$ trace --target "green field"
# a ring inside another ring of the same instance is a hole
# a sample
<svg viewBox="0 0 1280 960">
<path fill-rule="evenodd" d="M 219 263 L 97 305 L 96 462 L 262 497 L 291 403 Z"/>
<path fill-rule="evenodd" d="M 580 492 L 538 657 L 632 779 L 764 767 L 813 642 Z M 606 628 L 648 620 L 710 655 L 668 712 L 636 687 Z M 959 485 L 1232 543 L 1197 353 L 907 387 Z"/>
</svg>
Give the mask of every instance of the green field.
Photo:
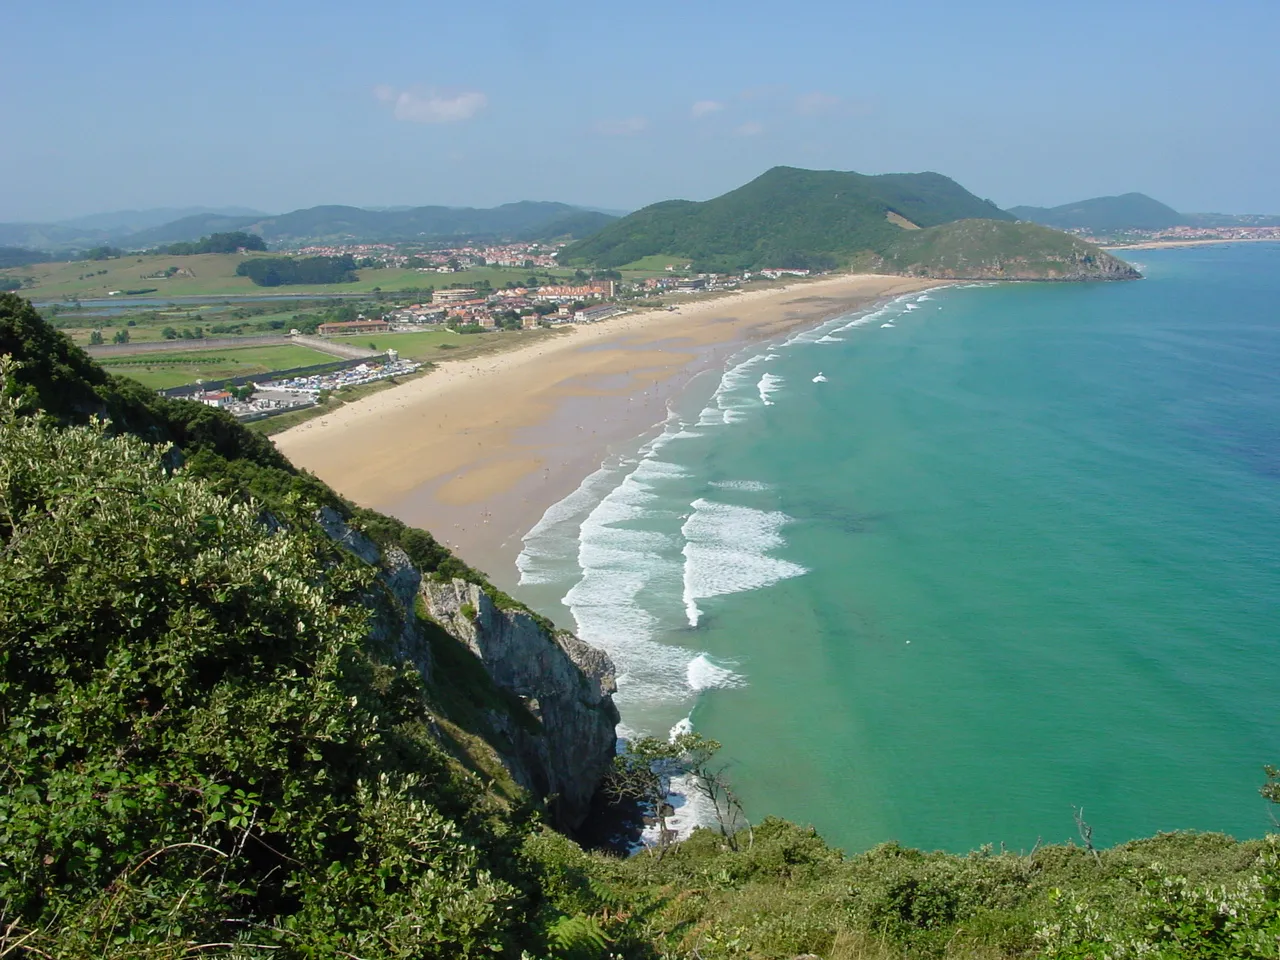
<svg viewBox="0 0 1280 960">
<path fill-rule="evenodd" d="M 267 299 L 273 295 L 368 293 L 378 289 L 389 291 L 488 282 L 496 288 L 513 281 L 525 281 L 532 273 L 527 269 L 484 267 L 450 274 L 426 273 L 408 269 L 361 269 L 356 283 L 256 287 L 249 278 L 234 275 L 238 264 L 248 257 L 238 254 L 206 254 L 189 256 L 148 255 L 129 256 L 103 261 L 81 261 L 39 264 L 0 270 L 0 277 L 33 281 L 18 291 L 22 296 L 40 300 L 105 298 L 113 291 L 156 287 L 155 292 L 142 295 L 149 298 L 226 295 L 257 295 Z M 174 266 L 192 275 L 161 279 L 148 276 L 165 270 Z M 253 254 L 257 257 L 285 254 Z M 559 271 L 566 277 L 571 271 Z M 123 303 L 128 297 L 118 296 Z"/>
<path fill-rule="evenodd" d="M 410 359 L 444 359 L 450 355 L 449 351 L 473 347 L 501 337 L 503 333 L 468 334 L 463 335 L 446 329 L 420 332 L 383 334 L 369 339 L 358 338 L 359 345 L 382 351 L 396 349 L 402 357 Z"/>
<path fill-rule="evenodd" d="M 221 349 L 214 351 L 180 351 L 122 358 L 113 364 L 108 357 L 100 362 L 111 373 L 130 377 L 153 389 L 164 389 L 194 383 L 198 380 L 211 381 L 332 362 L 335 358 L 306 347 L 291 345 Z"/>
<path fill-rule="evenodd" d="M 653 254 L 627 264 L 617 269 L 628 279 L 634 279 L 669 275 L 673 273 L 680 275 L 684 275 L 684 269 L 690 262 L 688 258 L 661 254 Z M 667 271 L 666 266 L 673 266 L 675 270 Z"/>
</svg>

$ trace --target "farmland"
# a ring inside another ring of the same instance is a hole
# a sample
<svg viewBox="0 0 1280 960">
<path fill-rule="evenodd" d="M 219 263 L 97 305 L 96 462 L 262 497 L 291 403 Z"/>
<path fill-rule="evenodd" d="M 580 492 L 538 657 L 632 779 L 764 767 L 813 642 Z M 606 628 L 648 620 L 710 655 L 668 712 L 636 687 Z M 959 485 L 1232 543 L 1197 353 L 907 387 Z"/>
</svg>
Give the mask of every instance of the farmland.
<svg viewBox="0 0 1280 960">
<path fill-rule="evenodd" d="M 194 383 L 199 380 L 214 381 L 330 362 L 335 358 L 318 351 L 298 345 L 278 345 L 185 352 L 171 352 L 105 359 L 101 361 L 107 371 L 132 378 L 152 389 L 165 389 Z"/>
<path fill-rule="evenodd" d="M 114 259 L 43 263 L 0 270 L 0 278 L 25 282 L 19 293 L 36 301 L 53 301 L 67 299 L 104 299 L 113 294 L 125 301 L 129 296 L 121 291 L 149 290 L 144 296 L 159 299 L 227 295 L 271 296 L 308 294 L 354 294 L 488 282 L 495 287 L 526 280 L 532 274 L 528 269 L 483 267 L 447 274 L 395 268 L 365 268 L 357 271 L 358 281 L 350 283 L 303 285 L 263 288 L 234 272 L 247 255 L 239 254 L 206 254 L 187 256 L 128 254 Z M 283 256 L 278 254 L 250 254 L 254 257 Z"/>
</svg>

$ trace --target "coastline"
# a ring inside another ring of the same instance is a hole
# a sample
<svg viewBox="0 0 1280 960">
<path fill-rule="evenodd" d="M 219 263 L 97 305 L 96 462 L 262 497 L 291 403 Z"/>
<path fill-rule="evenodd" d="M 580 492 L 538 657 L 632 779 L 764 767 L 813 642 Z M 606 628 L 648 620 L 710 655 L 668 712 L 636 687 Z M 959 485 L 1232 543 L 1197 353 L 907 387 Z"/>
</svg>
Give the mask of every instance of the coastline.
<svg viewBox="0 0 1280 960">
<path fill-rule="evenodd" d="M 667 419 L 667 404 L 701 373 L 722 369 L 726 359 L 743 348 L 903 294 L 943 285 L 946 281 L 866 274 L 834 276 L 628 314 L 573 330 L 570 335 L 501 354 L 443 363 L 427 376 L 352 403 L 272 437 L 278 447 L 298 466 L 312 471 L 345 496 L 427 530 L 506 589 L 514 585 L 518 575 L 514 563 L 524 536 L 553 504 L 569 494 L 611 454 L 632 445 Z"/>
<path fill-rule="evenodd" d="M 1109 252 L 1116 251 L 1152 249 L 1163 249 L 1228 244 L 1253 243 L 1278 243 L 1280 239 L 1270 238 L 1246 238 L 1224 239 L 1204 238 L 1206 239 L 1159 241 L 1155 241 L 1133 244 L 1111 245 L 1100 245 L 1100 248 Z"/>
</svg>

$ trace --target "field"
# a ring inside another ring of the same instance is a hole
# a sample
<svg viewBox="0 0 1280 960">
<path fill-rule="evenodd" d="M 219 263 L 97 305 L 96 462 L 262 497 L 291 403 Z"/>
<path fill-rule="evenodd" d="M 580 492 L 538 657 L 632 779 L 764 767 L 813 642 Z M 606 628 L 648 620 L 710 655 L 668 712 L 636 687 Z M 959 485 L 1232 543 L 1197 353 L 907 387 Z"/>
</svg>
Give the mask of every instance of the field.
<svg viewBox="0 0 1280 960">
<path fill-rule="evenodd" d="M 154 292 L 142 296 L 159 298 L 226 295 L 255 295 L 265 297 L 288 294 L 347 294 L 446 286 L 487 281 L 496 288 L 513 281 L 525 281 L 531 272 L 524 269 L 485 267 L 450 274 L 426 273 L 403 269 L 365 269 L 358 271 L 359 280 L 353 283 L 259 287 L 248 278 L 234 275 L 237 265 L 247 257 L 237 254 L 209 254 L 189 256 L 143 255 L 106 260 L 37 264 L 0 271 L 0 278 L 29 279 L 33 282 L 17 292 L 35 300 L 104 299 L 113 291 L 155 288 Z M 154 276 L 174 266 L 183 272 L 166 279 Z M 253 256 L 278 256 L 282 254 L 257 254 Z M 123 303 L 129 298 L 117 295 Z"/>
<path fill-rule="evenodd" d="M 114 363 L 107 357 L 100 361 L 108 372 L 133 378 L 151 389 L 163 389 L 195 383 L 199 380 L 217 380 L 332 362 L 335 358 L 306 347 L 294 345 L 271 346 L 154 354 L 121 358 Z"/>
<path fill-rule="evenodd" d="M 645 257 L 627 264 L 617 269 L 628 279 L 636 279 L 668 275 L 674 272 L 679 275 L 684 275 L 684 269 L 689 263 L 688 258 L 658 254 Z M 674 271 L 667 271 L 666 266 L 674 266 Z"/>
</svg>

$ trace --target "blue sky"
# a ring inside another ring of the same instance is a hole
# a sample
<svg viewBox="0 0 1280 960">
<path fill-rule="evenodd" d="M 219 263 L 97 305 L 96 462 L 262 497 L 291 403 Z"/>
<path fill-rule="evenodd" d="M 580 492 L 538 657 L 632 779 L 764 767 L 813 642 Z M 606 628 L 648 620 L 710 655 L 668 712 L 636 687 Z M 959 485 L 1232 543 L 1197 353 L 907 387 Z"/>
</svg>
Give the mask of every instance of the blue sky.
<svg viewBox="0 0 1280 960">
<path fill-rule="evenodd" d="M 520 199 L 558 200 L 608 208 L 632 208 L 672 196 L 704 200 L 779 164 L 867 172 L 937 170 L 1001 205 L 1047 204 L 1139 189 L 1186 211 L 1280 212 L 1279 4 L 1276 0 L 1042 3 L 1013 0 L 769 3 L 454 2 L 141 2 L 8 3 L 0 71 L 0 220 L 46 220 L 116 209 L 195 205 L 246 205 L 274 212 L 323 203 L 489 205 Z"/>
</svg>

